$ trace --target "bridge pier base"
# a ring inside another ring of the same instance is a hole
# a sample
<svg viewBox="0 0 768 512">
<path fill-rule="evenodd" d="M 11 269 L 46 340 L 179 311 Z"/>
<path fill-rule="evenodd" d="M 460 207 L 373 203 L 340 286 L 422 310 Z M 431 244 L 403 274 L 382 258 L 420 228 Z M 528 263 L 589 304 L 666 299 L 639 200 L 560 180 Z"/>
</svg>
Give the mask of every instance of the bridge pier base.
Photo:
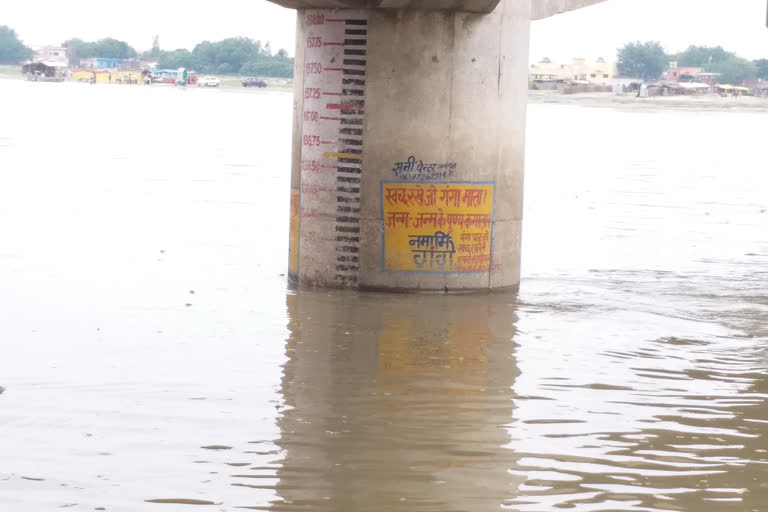
<svg viewBox="0 0 768 512">
<path fill-rule="evenodd" d="M 290 279 L 311 286 L 412 291 L 465 291 L 515 287 L 519 285 L 529 27 L 531 16 L 530 0 L 502 0 L 491 14 L 442 11 L 365 9 L 299 9 L 296 54 L 291 216 Z"/>
</svg>

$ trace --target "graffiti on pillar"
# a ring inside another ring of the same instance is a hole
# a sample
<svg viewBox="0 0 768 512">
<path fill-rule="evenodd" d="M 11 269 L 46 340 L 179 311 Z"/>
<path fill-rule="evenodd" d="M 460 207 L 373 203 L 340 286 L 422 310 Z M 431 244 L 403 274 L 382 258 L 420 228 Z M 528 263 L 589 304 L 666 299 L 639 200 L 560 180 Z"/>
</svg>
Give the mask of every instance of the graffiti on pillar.
<svg viewBox="0 0 768 512">
<path fill-rule="evenodd" d="M 299 257 L 299 243 L 300 221 L 300 189 L 291 189 L 290 214 L 290 228 L 289 251 L 289 272 L 298 275 Z"/>
<path fill-rule="evenodd" d="M 415 156 L 411 156 L 403 162 L 398 162 L 394 163 L 392 171 L 395 177 L 401 181 L 419 181 L 426 182 L 450 179 L 454 177 L 457 163 L 425 163 L 421 160 L 416 161 Z"/>
<path fill-rule="evenodd" d="M 389 272 L 453 273 L 485 273 L 490 271 L 493 239 L 495 184 L 485 182 L 468 182 L 425 185 L 386 181 L 381 183 L 382 244 L 382 271 Z"/>
</svg>

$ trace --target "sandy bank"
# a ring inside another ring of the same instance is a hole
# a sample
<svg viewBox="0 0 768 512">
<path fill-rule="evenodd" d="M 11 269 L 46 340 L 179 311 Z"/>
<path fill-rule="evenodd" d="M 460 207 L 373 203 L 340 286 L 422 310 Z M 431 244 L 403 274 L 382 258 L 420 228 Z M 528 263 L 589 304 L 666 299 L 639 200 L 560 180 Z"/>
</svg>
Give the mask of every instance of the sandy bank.
<svg viewBox="0 0 768 512">
<path fill-rule="evenodd" d="M 565 95 L 557 91 L 529 91 L 529 104 L 559 104 L 578 105 L 588 107 L 604 107 L 626 109 L 681 109 L 699 111 L 723 110 L 728 111 L 768 111 L 768 98 L 744 96 L 738 97 L 721 97 L 717 95 L 695 96 L 679 96 L 640 98 L 631 95 L 617 96 L 607 93 L 592 93 Z"/>
</svg>

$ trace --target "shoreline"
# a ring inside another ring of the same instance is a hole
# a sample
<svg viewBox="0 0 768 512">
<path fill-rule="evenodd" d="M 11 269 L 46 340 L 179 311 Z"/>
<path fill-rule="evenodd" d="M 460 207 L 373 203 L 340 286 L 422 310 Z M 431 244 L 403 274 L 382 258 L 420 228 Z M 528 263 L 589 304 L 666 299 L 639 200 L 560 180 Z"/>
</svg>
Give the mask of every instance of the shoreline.
<svg viewBox="0 0 768 512">
<path fill-rule="evenodd" d="M 260 77 L 268 84 L 266 89 L 279 90 L 293 90 L 293 78 Z M 13 80 L 25 80 L 25 75 L 21 73 L 21 66 L 16 66 L 0 65 L 0 80 L 4 79 Z M 246 89 L 252 89 L 242 87 L 242 80 L 247 77 L 241 76 L 200 75 L 203 76 L 216 76 L 221 82 L 220 88 L 225 89 L 237 88 Z M 63 82 L 68 82 L 79 83 L 78 80 L 67 79 Z M 164 86 L 173 84 L 156 83 L 151 85 L 157 85 Z M 127 85 L 125 84 L 105 84 L 99 83 L 98 85 Z M 144 85 L 142 84 L 130 84 L 133 85 Z"/>
<path fill-rule="evenodd" d="M 645 111 L 662 110 L 707 111 L 768 112 L 768 97 L 741 96 L 737 97 L 722 97 L 718 95 L 690 96 L 663 96 L 640 98 L 633 95 L 616 96 L 611 93 L 590 93 L 564 94 L 556 90 L 529 90 L 527 97 L 528 105 L 565 105 L 596 108 L 608 108 Z M 269 86 L 265 89 L 241 87 L 242 77 L 227 77 L 218 77 L 221 81 L 220 90 L 242 89 L 243 90 L 293 92 L 292 79 L 263 77 Z M 10 66 L 0 66 L 0 80 L 25 80 L 24 74 L 13 72 Z M 169 87 L 173 84 L 153 84 L 152 86 Z M 107 85 L 117 86 L 122 84 L 95 84 L 100 86 Z M 80 83 L 67 79 L 64 83 L 69 82 Z"/>
<path fill-rule="evenodd" d="M 595 93 L 563 94 L 559 91 L 528 91 L 528 104 L 574 105 L 575 106 L 605 108 L 615 108 L 627 110 L 659 110 L 720 111 L 768 112 L 768 97 L 745 96 L 733 97 L 722 97 L 718 95 L 690 96 L 664 96 L 641 98 L 631 95 L 616 96 L 611 93 Z"/>
<path fill-rule="evenodd" d="M 269 85 L 265 88 L 249 87 L 247 88 L 242 86 L 240 79 L 221 79 L 221 85 L 217 87 L 200 87 L 199 89 L 216 90 L 216 89 L 230 91 L 234 90 L 253 91 L 264 91 L 293 92 L 293 84 L 276 83 L 271 81 L 273 79 L 265 78 L 263 79 Z M 135 87 L 139 86 L 143 88 L 176 88 L 176 85 L 167 83 L 156 83 L 149 86 L 142 84 L 96 83 L 95 86 L 102 87 L 106 86 L 111 87 Z M 6 80 L 27 82 L 25 75 L 13 75 L 0 73 L 0 81 Z M 85 82 L 69 79 L 59 82 L 40 82 L 43 83 L 57 83 L 72 84 L 93 85 Z M 182 87 L 185 89 L 198 89 L 194 84 Z"/>
</svg>

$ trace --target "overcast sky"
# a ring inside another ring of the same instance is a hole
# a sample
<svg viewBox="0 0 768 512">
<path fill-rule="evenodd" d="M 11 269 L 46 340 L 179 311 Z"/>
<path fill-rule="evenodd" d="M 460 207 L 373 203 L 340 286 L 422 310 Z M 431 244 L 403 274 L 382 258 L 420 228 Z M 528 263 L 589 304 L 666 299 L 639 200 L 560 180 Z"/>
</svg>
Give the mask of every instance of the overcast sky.
<svg viewBox="0 0 768 512">
<path fill-rule="evenodd" d="M 596 57 L 615 58 L 616 50 L 627 42 L 653 40 L 660 41 L 668 52 L 678 52 L 690 45 L 720 46 L 751 59 L 768 58 L 768 29 L 766 25 L 766 0 L 608 0 L 607 2 L 533 23 L 530 53 L 531 62 L 537 61 L 546 56 L 557 61 L 577 56 L 592 58 Z"/>
<path fill-rule="evenodd" d="M 151 47 L 153 35 L 158 34 L 163 49 L 192 48 L 197 42 L 241 35 L 271 42 L 273 49 L 284 48 L 294 54 L 295 13 L 263 0 L 133 0 L 124 2 L 101 0 L 0 0 L 0 25 L 10 25 L 29 45 L 58 44 L 72 36 L 88 40 L 109 37 L 125 40 L 140 51 Z M 602 4 L 536 22 L 532 25 L 531 60 L 537 61 L 546 56 L 560 62 L 577 56 L 614 58 L 617 48 L 632 40 L 658 40 L 670 51 L 680 51 L 690 44 L 705 45 L 721 45 L 748 58 L 768 58 L 768 30 L 766 26 L 766 0 L 610 0 Z"/>
</svg>

